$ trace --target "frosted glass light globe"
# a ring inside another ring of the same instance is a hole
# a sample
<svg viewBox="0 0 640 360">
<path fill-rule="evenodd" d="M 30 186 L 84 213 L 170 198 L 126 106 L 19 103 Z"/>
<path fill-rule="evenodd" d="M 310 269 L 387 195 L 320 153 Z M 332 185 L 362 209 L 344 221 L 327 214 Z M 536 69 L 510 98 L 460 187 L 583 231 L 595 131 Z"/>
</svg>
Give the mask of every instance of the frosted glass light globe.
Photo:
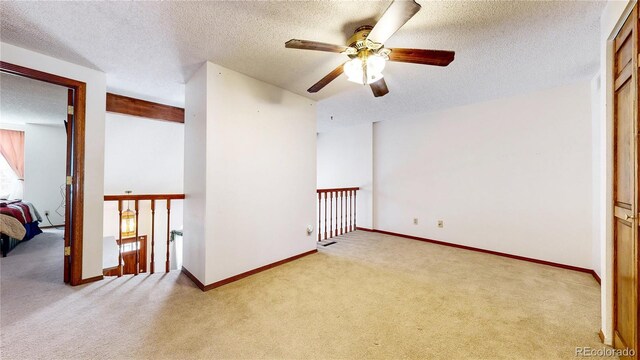
<svg viewBox="0 0 640 360">
<path fill-rule="evenodd" d="M 368 57 L 367 58 L 367 71 L 368 73 L 377 74 L 381 74 L 385 67 L 386 63 L 386 61 L 381 56 L 377 55 L 372 55 Z"/>
<path fill-rule="evenodd" d="M 370 84 L 379 80 L 383 77 L 382 71 L 386 64 L 385 59 L 378 55 L 371 55 L 366 58 L 366 80 L 363 75 L 363 64 L 361 58 L 355 58 L 344 64 L 344 71 L 349 81 L 360 84 Z"/>
</svg>

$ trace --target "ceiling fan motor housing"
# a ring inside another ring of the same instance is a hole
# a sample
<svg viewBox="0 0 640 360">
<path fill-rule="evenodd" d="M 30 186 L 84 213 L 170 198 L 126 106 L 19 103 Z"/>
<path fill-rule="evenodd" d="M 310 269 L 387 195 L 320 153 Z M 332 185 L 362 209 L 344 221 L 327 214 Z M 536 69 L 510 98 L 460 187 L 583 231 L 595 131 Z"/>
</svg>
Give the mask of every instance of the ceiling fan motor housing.
<svg viewBox="0 0 640 360">
<path fill-rule="evenodd" d="M 369 25 L 365 25 L 357 28 L 352 36 L 348 41 L 349 46 L 355 48 L 359 50 L 362 48 L 366 47 L 365 41 L 367 37 L 373 28 L 373 27 Z"/>
</svg>

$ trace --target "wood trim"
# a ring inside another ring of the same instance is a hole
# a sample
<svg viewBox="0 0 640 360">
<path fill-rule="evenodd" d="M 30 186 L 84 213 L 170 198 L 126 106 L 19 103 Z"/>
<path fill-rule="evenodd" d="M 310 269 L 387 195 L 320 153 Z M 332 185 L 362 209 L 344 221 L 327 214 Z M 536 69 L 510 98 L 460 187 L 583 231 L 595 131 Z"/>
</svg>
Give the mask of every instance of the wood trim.
<svg viewBox="0 0 640 360">
<path fill-rule="evenodd" d="M 123 272 L 122 266 L 123 262 L 122 259 L 123 255 L 122 248 L 122 242 L 123 238 L 122 236 L 123 230 L 122 230 L 123 208 L 123 201 L 118 199 L 117 206 L 119 218 L 118 225 L 118 241 L 117 239 L 118 247 L 118 277 L 121 277 Z"/>
<path fill-rule="evenodd" d="M 640 206 L 640 119 L 638 107 L 640 103 L 640 93 L 638 87 L 638 71 L 635 71 L 635 79 L 634 84 L 635 88 L 634 105 L 634 123 L 633 134 L 635 135 L 634 148 L 634 162 L 635 170 L 634 193 L 633 215 L 635 218 L 635 226 L 631 228 L 634 233 L 636 251 L 635 260 L 636 283 L 635 304 L 636 308 L 635 329 L 635 344 L 630 344 L 631 347 L 635 348 L 636 352 L 635 356 L 636 360 L 640 359 L 638 352 L 640 349 L 640 257 L 640 222 L 638 219 L 640 212 L 638 206 Z M 634 46 L 632 58 L 632 62 L 635 62 L 636 68 L 640 67 L 640 62 L 638 58 L 639 44 L 640 35 L 639 32 L 640 27 L 638 7 L 636 3 L 632 12 L 635 19 L 633 32 L 634 40 Z M 614 283 L 616 283 L 617 275 L 617 268 L 614 266 Z M 613 312 L 614 319 L 617 318 L 617 313 Z M 614 296 L 614 304 L 617 302 L 616 297 Z M 617 327 L 613 327 L 614 333 Z"/>
<path fill-rule="evenodd" d="M 321 189 L 317 189 L 317 193 L 338 192 L 341 191 L 349 191 L 356 190 L 356 191 L 360 189 L 359 187 L 351 187 L 349 188 L 333 188 Z"/>
<path fill-rule="evenodd" d="M 632 73 L 632 70 L 636 67 L 631 63 L 633 62 L 629 62 L 622 70 L 614 82 L 614 91 L 618 90 L 619 88 L 632 78 L 633 71 Z"/>
<path fill-rule="evenodd" d="M 80 283 L 77 285 L 81 285 L 97 281 L 103 280 L 104 278 L 104 276 L 102 275 L 98 275 L 100 276 L 97 276 L 85 279 L 80 280 Z"/>
<path fill-rule="evenodd" d="M 80 285 L 82 281 L 83 231 L 84 189 L 85 129 L 86 105 L 86 83 L 72 79 L 5 62 L 0 60 L 0 71 L 62 86 L 73 89 L 74 115 L 70 124 L 72 136 L 73 155 L 72 160 L 73 168 L 71 191 L 71 234 L 70 277 L 70 285 Z"/>
<path fill-rule="evenodd" d="M 3 72 L 21 76 L 36 80 L 44 81 L 50 83 L 63 86 L 72 88 L 77 87 L 85 83 L 75 80 L 56 75 L 17 65 L 2 61 L 0 61 L 0 70 Z"/>
<path fill-rule="evenodd" d="M 599 337 L 602 343 L 605 344 L 605 337 L 603 332 L 601 328 L 598 334 Z"/>
<path fill-rule="evenodd" d="M 181 270 L 190 280 L 196 284 L 196 285 L 200 290 L 205 291 L 206 287 L 202 282 L 189 271 L 183 266 Z"/>
<path fill-rule="evenodd" d="M 73 130 L 73 170 L 72 199 L 72 208 L 71 219 L 72 223 L 71 258 L 71 285 L 79 285 L 81 281 L 82 277 L 83 241 L 84 207 L 84 190 L 85 156 L 85 129 L 86 107 L 86 84 L 82 83 L 74 90 L 74 119 L 72 128 Z"/>
<path fill-rule="evenodd" d="M 117 265 L 112 267 L 107 268 L 103 268 L 103 276 L 117 276 L 117 275 L 119 272 L 119 268 Z M 111 274 L 117 274 L 115 275 L 109 275 Z"/>
<path fill-rule="evenodd" d="M 317 249 L 314 249 L 276 262 L 262 266 L 257 268 L 234 276 L 215 282 L 211 284 L 205 285 L 200 281 L 184 267 L 182 267 L 182 272 L 188 277 L 203 291 L 207 291 L 239 280 L 244 278 L 258 273 L 275 267 L 301 258 L 315 253 L 317 252 Z"/>
<path fill-rule="evenodd" d="M 356 227 L 356 230 L 359 230 L 369 232 L 376 232 L 375 230 L 368 228 L 360 227 Z"/>
<path fill-rule="evenodd" d="M 617 52 L 631 34 L 634 26 L 633 25 L 633 21 L 632 21 L 623 25 L 619 32 L 614 40 L 614 45 L 615 51 L 613 52 Z M 627 16 L 628 17 L 634 16 L 633 15 L 633 11 Z"/>
<path fill-rule="evenodd" d="M 185 194 L 123 194 L 121 195 L 104 195 L 104 201 L 132 200 L 176 200 L 185 199 Z"/>
<path fill-rule="evenodd" d="M 615 201 L 614 204 L 614 206 L 620 207 L 628 210 L 632 210 L 632 208 L 631 204 L 627 204 L 619 201 Z"/>
<path fill-rule="evenodd" d="M 147 101 L 115 94 L 111 93 L 106 93 L 106 111 L 116 113 L 153 119 L 180 123 L 184 123 L 185 113 L 183 108 Z"/>
<path fill-rule="evenodd" d="M 629 219 L 634 215 L 632 210 L 628 209 L 626 209 L 616 206 L 614 206 L 614 217 L 615 217 L 622 221 L 627 221 L 625 222 L 630 223 L 627 219 Z"/>
<path fill-rule="evenodd" d="M 65 226 L 65 224 L 61 224 L 59 225 L 42 226 L 39 226 L 40 229 L 45 229 L 56 228 L 60 228 Z"/>
<path fill-rule="evenodd" d="M 599 284 L 601 285 L 601 279 L 599 275 L 597 274 L 595 270 L 591 270 L 591 274 L 598 283 Z"/>
<path fill-rule="evenodd" d="M 134 219 L 136 225 L 135 228 L 135 245 L 136 243 L 135 250 L 135 263 L 134 268 L 135 266 L 134 275 L 138 275 L 140 271 L 140 247 L 139 245 L 142 241 L 139 235 L 139 200 L 134 200 Z M 145 264 L 146 262 L 146 247 L 145 245 Z M 144 242 L 146 245 L 146 236 L 143 237 L 145 238 Z M 167 245 L 167 250 L 169 247 Z M 121 222 L 119 225 L 121 226 Z"/>
<path fill-rule="evenodd" d="M 171 201 L 172 200 L 168 199 L 167 198 L 166 204 L 167 216 L 167 220 L 166 225 L 167 223 L 166 231 L 167 229 L 166 248 L 166 258 L 165 271 L 167 274 L 170 270 L 170 232 L 171 234 L 170 225 Z"/>
<path fill-rule="evenodd" d="M 155 271 L 155 249 L 154 251 L 155 243 L 155 200 L 151 200 L 151 257 L 150 272 L 152 275 Z"/>
<path fill-rule="evenodd" d="M 65 161 L 65 179 L 66 181 L 66 176 L 73 176 L 73 135 L 73 114 L 69 114 L 67 110 L 67 118 L 65 122 L 66 148 Z M 63 238 L 65 247 L 71 246 L 71 227 L 72 225 L 71 212 L 65 210 L 72 208 L 71 200 L 72 200 L 71 188 L 67 186 L 65 181 L 65 195 L 64 202 L 65 206 L 64 225 L 64 231 Z M 64 261 L 63 273 L 65 283 L 71 283 L 71 264 L 70 259 L 65 254 Z M 67 106 L 73 106 L 75 92 L 73 89 L 67 88 Z"/>
<path fill-rule="evenodd" d="M 357 227 L 356 229 L 359 230 L 389 235 L 414 240 L 462 249 L 484 253 L 519 260 L 550 266 L 561 268 L 569 270 L 587 273 L 593 276 L 596 281 L 600 284 L 599 278 L 594 270 L 542 260 L 516 255 L 478 248 L 452 243 L 404 234 L 381 230 L 375 229 L 370 229 Z"/>
</svg>

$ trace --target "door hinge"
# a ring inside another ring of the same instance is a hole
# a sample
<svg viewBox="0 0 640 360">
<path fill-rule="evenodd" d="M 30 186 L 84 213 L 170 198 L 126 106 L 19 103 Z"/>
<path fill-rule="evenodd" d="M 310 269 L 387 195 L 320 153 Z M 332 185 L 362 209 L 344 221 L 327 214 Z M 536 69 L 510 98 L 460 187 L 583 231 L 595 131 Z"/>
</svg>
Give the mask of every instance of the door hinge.
<svg viewBox="0 0 640 360">
<path fill-rule="evenodd" d="M 64 256 L 70 256 L 71 254 L 71 248 L 70 246 L 66 246 L 64 249 Z"/>
<path fill-rule="evenodd" d="M 67 176 L 66 179 L 66 185 L 72 185 L 73 181 L 73 177 L 71 176 Z"/>
<path fill-rule="evenodd" d="M 69 105 L 67 109 L 68 116 L 69 115 L 74 115 L 74 106 Z"/>
</svg>

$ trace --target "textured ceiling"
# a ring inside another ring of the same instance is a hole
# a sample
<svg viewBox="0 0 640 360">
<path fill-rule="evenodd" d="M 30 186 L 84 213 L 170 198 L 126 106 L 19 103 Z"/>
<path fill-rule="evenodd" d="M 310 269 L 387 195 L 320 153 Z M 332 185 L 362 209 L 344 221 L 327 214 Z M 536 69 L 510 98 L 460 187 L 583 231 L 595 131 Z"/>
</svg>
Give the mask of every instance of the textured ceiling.
<svg viewBox="0 0 640 360">
<path fill-rule="evenodd" d="M 67 115 L 67 89 L 64 87 L 18 76 L 11 75 L 4 73 L 0 73 L 0 123 L 24 125 L 28 123 L 34 124 L 63 125 Z"/>
<path fill-rule="evenodd" d="M 435 2 L 419 1 L 423 9 L 386 43 L 387 47 L 408 47 L 456 50 L 456 60 L 447 68 L 389 62 L 384 73 L 391 92 L 383 98 L 373 98 L 370 91 L 340 77 L 317 94 L 307 94 L 306 89 L 343 61 L 345 55 L 288 49 L 284 48 L 284 41 L 295 38 L 342 44 L 358 25 L 375 23 L 390 1 L 352 2 L 333 2 L 325 1 L 291 2 L 264 2 L 0 2 L 0 40 L 105 72 L 110 91 L 180 106 L 184 103 L 184 83 L 204 61 L 208 60 L 315 100 L 322 100 L 319 106 L 319 127 L 323 129 L 338 124 L 391 119 L 401 112 L 428 111 L 584 79 L 596 73 L 598 60 L 598 21 L 605 2 L 526 2 Z"/>
</svg>

